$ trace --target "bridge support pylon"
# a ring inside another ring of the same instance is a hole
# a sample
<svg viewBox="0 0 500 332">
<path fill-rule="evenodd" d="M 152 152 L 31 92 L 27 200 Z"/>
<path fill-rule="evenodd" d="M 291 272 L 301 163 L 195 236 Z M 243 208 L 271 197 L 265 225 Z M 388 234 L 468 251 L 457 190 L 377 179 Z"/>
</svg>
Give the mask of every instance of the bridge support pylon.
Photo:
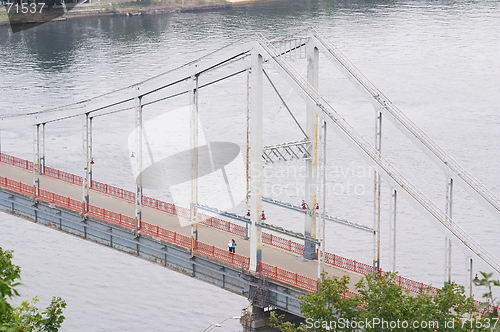
<svg viewBox="0 0 500 332">
<path fill-rule="evenodd" d="M 262 215 L 262 174 L 263 170 L 262 153 L 263 149 L 262 138 L 263 106 L 263 56 L 255 49 L 252 53 L 251 86 L 250 96 L 251 96 L 250 110 L 251 114 L 250 119 L 250 160 L 251 164 L 250 171 L 250 213 L 251 225 L 250 248 L 250 270 L 255 271 L 259 271 L 262 258 L 261 243 L 261 237 L 262 231 L 260 226 Z"/>
<path fill-rule="evenodd" d="M 311 143 L 309 147 L 310 159 L 306 160 L 306 169 L 305 202 L 309 209 L 315 209 L 317 202 L 317 192 L 318 144 L 318 107 L 311 99 L 307 99 L 306 104 L 306 133 Z M 319 49 L 315 47 L 312 43 L 307 42 L 307 81 L 316 91 L 318 90 L 319 72 Z M 306 213 L 305 218 L 305 236 L 316 238 L 316 215 L 315 210 L 312 210 L 313 213 Z M 303 258 L 311 260 L 316 258 L 316 244 L 306 239 Z"/>
<path fill-rule="evenodd" d="M 136 105 L 135 110 L 135 122 L 137 130 L 136 135 L 136 145 L 137 157 L 136 159 L 138 171 L 138 176 L 136 180 L 135 213 L 135 224 L 134 235 L 137 237 L 141 228 L 142 214 L 142 204 L 143 188 L 142 183 L 143 161 L 143 121 L 142 112 L 143 108 L 142 103 L 142 96 L 140 93 L 139 89 L 137 89 Z"/>
<path fill-rule="evenodd" d="M 452 244 L 451 239 L 449 239 L 447 235 L 445 238 L 445 283 L 451 284 L 452 255 Z M 446 193 L 446 199 L 445 214 L 447 219 L 447 223 L 451 223 L 452 218 L 453 196 L 453 177 L 447 178 Z"/>
<path fill-rule="evenodd" d="M 83 117 L 83 152 L 84 175 L 82 183 L 83 197 L 82 196 L 83 213 L 83 217 L 85 220 L 85 216 L 88 211 L 91 181 L 90 183 L 90 149 L 89 134 L 90 122 L 89 117 L 90 119 L 90 113 L 85 113 Z"/>
<path fill-rule="evenodd" d="M 391 188 L 390 210 L 389 235 L 389 253 L 390 265 L 392 268 L 392 273 L 397 271 L 396 267 L 397 247 L 397 226 L 396 222 L 397 210 L 397 189 Z"/>
<path fill-rule="evenodd" d="M 192 77 L 193 88 L 190 92 L 190 108 L 191 106 L 190 128 L 191 164 L 191 191 L 190 212 L 191 234 L 191 246 L 190 250 L 192 258 L 194 256 L 195 244 L 195 240 L 198 240 L 198 227 L 197 223 L 198 215 L 198 189 L 199 163 L 199 154 L 198 150 L 199 146 L 199 131 L 198 133 L 199 123 L 198 121 L 199 117 L 198 101 L 199 93 L 199 77 L 196 71 Z"/>
<path fill-rule="evenodd" d="M 374 251 L 373 266 L 374 272 L 380 271 L 381 265 L 380 267 L 381 240 L 381 176 L 378 170 L 374 170 L 374 228 Z M 377 155 L 380 159 L 381 155 L 382 133 L 382 113 L 378 107 L 375 111 L 376 116 L 375 119 L 375 147 Z"/>
</svg>

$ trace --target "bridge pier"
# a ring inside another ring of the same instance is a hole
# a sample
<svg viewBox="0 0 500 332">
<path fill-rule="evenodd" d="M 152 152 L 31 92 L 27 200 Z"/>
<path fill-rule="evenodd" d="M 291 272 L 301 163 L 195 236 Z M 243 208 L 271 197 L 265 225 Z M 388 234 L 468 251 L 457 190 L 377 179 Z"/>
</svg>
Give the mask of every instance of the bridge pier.
<svg viewBox="0 0 500 332">
<path fill-rule="evenodd" d="M 240 322 L 243 328 L 243 332 L 276 332 L 281 330 L 277 328 L 272 328 L 270 325 L 270 310 L 266 311 L 263 309 L 256 306 L 251 305 L 242 311 L 242 315 L 240 319 Z M 305 322 L 303 318 L 277 309 L 276 308 L 275 312 L 277 316 L 285 315 L 285 321 L 288 321 L 297 325 L 301 322 Z"/>
<path fill-rule="evenodd" d="M 305 216 L 305 222 L 304 235 L 316 238 L 316 212 L 317 202 L 318 158 L 318 119 L 319 107 L 310 99 L 306 99 L 306 132 L 311 144 L 309 148 L 310 159 L 306 159 L 306 179 L 305 202 L 308 212 Z M 319 49 L 310 42 L 306 44 L 307 50 L 307 81 L 317 92 L 319 83 Z M 304 246 L 304 258 L 310 260 L 316 259 L 316 243 L 309 241 L 305 241 Z"/>
<path fill-rule="evenodd" d="M 142 208 L 143 186 L 142 182 L 143 162 L 143 120 L 142 113 L 143 109 L 142 100 L 143 97 L 140 93 L 140 91 L 138 87 L 136 93 L 137 93 L 135 109 L 135 120 L 136 134 L 135 149 L 137 152 L 136 163 L 138 171 L 138 175 L 136 179 L 135 204 L 135 226 L 134 235 L 137 237 L 141 228 L 142 214 Z"/>
<path fill-rule="evenodd" d="M 451 239 L 449 239 L 447 235 L 445 238 L 445 283 L 451 284 L 451 278 L 452 260 L 451 262 L 452 256 L 452 244 Z M 448 225 L 450 221 L 452 218 L 453 196 L 453 177 L 447 177 L 446 194 L 446 200 L 445 213 Z"/>
<path fill-rule="evenodd" d="M 250 107 L 250 202 L 250 218 L 251 222 L 250 249 L 250 271 L 259 271 L 262 258 L 262 230 L 260 226 L 262 221 L 262 172 L 263 168 L 262 157 L 263 148 L 262 139 L 263 107 L 263 56 L 257 51 L 253 51 L 251 63 L 252 62 L 250 88 L 251 86 L 250 95 L 251 100 Z"/>
</svg>

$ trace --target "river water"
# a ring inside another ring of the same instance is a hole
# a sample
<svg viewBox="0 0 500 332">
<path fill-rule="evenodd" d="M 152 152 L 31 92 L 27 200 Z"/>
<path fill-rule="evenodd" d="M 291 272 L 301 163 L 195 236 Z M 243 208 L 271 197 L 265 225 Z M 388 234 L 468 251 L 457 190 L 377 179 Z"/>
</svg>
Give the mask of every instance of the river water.
<svg viewBox="0 0 500 332">
<path fill-rule="evenodd" d="M 261 32 L 268 38 L 304 34 L 310 24 L 318 26 L 369 79 L 438 144 L 495 194 L 500 197 L 500 111 L 500 62 L 500 1 L 363 1 L 278 0 L 247 3 L 222 11 L 134 17 L 90 17 L 46 24 L 15 34 L 6 27 L 0 27 L 0 109 L 3 114 L 45 109 L 73 102 L 137 82 L 173 68 L 255 32 Z M 46 305 L 52 295 L 62 296 L 68 303 L 63 331 L 202 331 L 210 325 L 239 314 L 246 305 L 244 298 L 130 256 L 3 214 L 0 219 L 0 246 L 15 250 L 15 262 L 22 267 L 24 285 L 21 290 L 23 299 L 38 295 Z M 329 126 L 328 137 L 328 211 L 332 214 L 371 226 L 373 222 L 373 188 L 372 171 Z M 405 201 L 398 201 L 397 270 L 404 276 L 438 286 L 442 284 L 444 236 Z M 243 147 L 245 143 L 245 77 L 237 77 L 200 94 L 200 115 L 207 139 L 235 141 Z M 126 138 L 133 128 L 133 114 L 129 112 L 95 119 L 94 179 L 132 189 L 133 180 L 128 159 Z M 384 123 L 383 152 L 404 175 L 443 208 L 445 203 L 445 176 L 389 123 Z M 346 120 L 369 141 L 373 141 L 374 112 L 370 105 L 325 59 L 321 57 L 320 91 Z M 492 217 L 460 188 L 456 188 L 453 211 L 455 221 L 496 257 L 500 257 L 498 242 L 500 221 Z M 47 163 L 53 167 L 81 174 L 81 123 L 79 119 L 59 122 L 48 127 Z M 327 250 L 371 265 L 373 247 L 371 235 L 328 223 L 327 228 Z M 278 114 L 279 102 L 268 85 L 265 92 L 264 145 L 301 139 L 299 132 L 283 109 Z M 265 195 L 299 204 L 302 197 L 299 190 L 284 190 L 302 185 L 303 180 L 296 170 L 300 165 L 291 164 L 266 169 Z M 2 131 L 2 152 L 32 159 L 32 135 L 28 122 Z M 265 205 L 266 217 L 272 223 L 300 231 L 302 221 L 296 215 Z M 388 269 L 388 203 L 390 188 L 383 184 L 382 268 Z M 456 247 L 453 252 L 453 274 L 456 281 L 465 283 L 465 256 Z M 147 110 L 148 118 L 186 104 L 188 97 L 180 97 Z M 289 102 L 298 119 L 303 123 L 303 102 L 292 93 Z M 239 323 L 230 320 L 223 324 L 219 331 L 238 331 Z M 289 88 L 270 70 L 282 93 L 288 95 Z M 476 261 L 474 273 L 491 269 Z M 296 68 L 303 72 L 303 63 L 295 61 Z"/>
</svg>

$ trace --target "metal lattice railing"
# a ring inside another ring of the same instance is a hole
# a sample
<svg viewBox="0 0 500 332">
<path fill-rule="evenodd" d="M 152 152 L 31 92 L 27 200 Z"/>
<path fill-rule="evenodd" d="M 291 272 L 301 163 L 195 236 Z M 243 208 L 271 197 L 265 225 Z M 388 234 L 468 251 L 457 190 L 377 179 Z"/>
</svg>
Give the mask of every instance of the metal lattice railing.
<svg viewBox="0 0 500 332">
<path fill-rule="evenodd" d="M 81 201 L 73 199 L 44 190 L 40 188 L 38 191 L 38 199 L 53 204 L 81 213 L 87 214 L 127 228 L 133 229 L 135 226 L 135 218 L 111 211 L 92 205 L 87 205 L 88 211 L 84 211 L 84 206 Z M 141 227 L 140 232 L 155 236 L 167 241 L 190 247 L 190 238 L 183 235 L 177 236 L 178 233 L 141 221 Z M 366 275 L 373 272 L 373 267 L 369 265 L 327 252 L 325 254 L 326 263 L 347 270 Z M 304 251 L 304 245 L 270 234 L 263 232 L 262 237 L 263 242 L 270 245 L 302 255 Z M 243 227 L 227 221 L 201 214 L 197 214 L 200 218 L 199 222 L 209 226 L 242 236 L 245 230 Z M 181 207 L 176 207 L 172 204 L 160 201 L 147 197 L 143 197 L 143 203 L 147 206 L 155 208 L 171 214 L 182 216 L 190 211 Z M 34 192 L 33 186 L 0 176 L 0 187 L 2 187 L 31 197 Z M 401 276 L 397 276 L 398 285 L 406 289 L 417 292 L 421 289 L 430 287 L 424 284 Z M 2 155 L 1 161 L 21 168 L 25 168 L 26 162 L 22 159 L 13 157 L 6 155 Z M 17 160 L 22 162 L 11 162 Z M 117 196 L 123 199 L 128 198 Z M 239 260 L 236 265 L 240 264 Z"/>
<path fill-rule="evenodd" d="M 305 46 L 310 37 L 289 37 L 287 38 L 281 38 L 270 41 L 275 49 L 279 50 L 278 54 L 286 58 L 293 59 L 302 59 L 307 57 L 307 51 Z"/>
<path fill-rule="evenodd" d="M 264 146 L 262 156 L 265 164 L 272 164 L 278 162 L 284 162 L 296 160 L 301 160 L 310 159 L 311 157 L 309 150 L 311 143 L 309 140 L 298 141 L 290 142 L 279 144 L 274 145 Z"/>
</svg>

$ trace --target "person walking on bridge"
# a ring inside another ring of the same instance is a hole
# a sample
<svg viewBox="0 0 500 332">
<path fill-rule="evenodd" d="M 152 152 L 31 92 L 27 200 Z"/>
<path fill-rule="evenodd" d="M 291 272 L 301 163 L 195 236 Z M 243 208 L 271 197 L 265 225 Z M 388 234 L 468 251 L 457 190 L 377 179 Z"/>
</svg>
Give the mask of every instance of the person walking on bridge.
<svg viewBox="0 0 500 332">
<path fill-rule="evenodd" d="M 236 244 L 234 239 L 232 239 L 232 252 L 235 253 Z"/>
</svg>

